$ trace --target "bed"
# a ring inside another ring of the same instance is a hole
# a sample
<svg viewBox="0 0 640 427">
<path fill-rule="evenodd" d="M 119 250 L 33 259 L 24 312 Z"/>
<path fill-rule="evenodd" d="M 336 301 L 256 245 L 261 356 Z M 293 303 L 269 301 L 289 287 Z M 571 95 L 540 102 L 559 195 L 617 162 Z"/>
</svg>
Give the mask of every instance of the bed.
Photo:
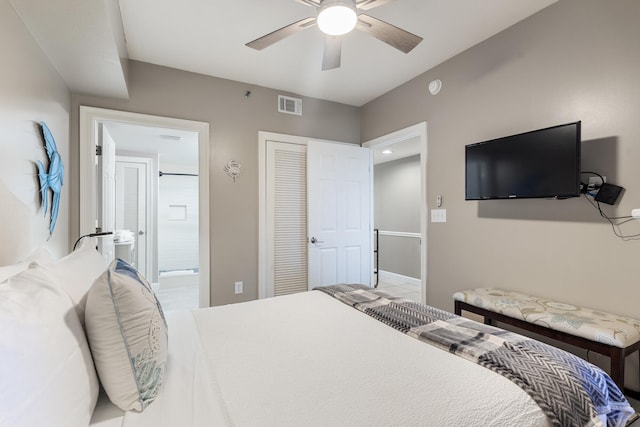
<svg viewBox="0 0 640 427">
<path fill-rule="evenodd" d="M 104 300 L 96 297 L 98 285 L 106 283 L 108 297 L 119 297 L 118 280 L 143 280 L 124 265 L 105 267 L 92 249 L 85 246 L 61 260 L 31 262 L 28 269 L 3 280 L 0 267 L 0 348 L 3 361 L 0 371 L 0 426 L 98 426 L 102 427 L 195 426 L 546 426 L 558 425 L 623 426 L 634 412 L 610 378 L 602 371 L 559 350 L 549 350 L 564 362 L 552 366 L 578 366 L 577 374 L 566 371 L 559 381 L 546 381 L 559 386 L 544 404 L 535 385 L 518 383 L 527 377 L 499 371 L 505 367 L 489 366 L 486 356 L 498 347 L 537 342 L 425 306 L 392 298 L 362 286 L 337 286 L 286 296 L 200 310 L 152 314 L 156 303 L 143 285 L 141 294 L 148 305 L 131 307 L 132 318 L 149 325 L 154 348 L 166 354 L 161 371 L 155 362 L 145 372 L 150 399 L 137 409 L 124 411 L 117 406 L 126 406 L 127 396 L 98 389 L 114 390 L 101 367 L 101 348 L 95 343 L 96 328 L 106 335 L 119 328 L 126 329 L 127 303 L 135 297 L 124 292 L 118 305 L 121 317 L 112 329 L 104 326 Z M 485 338 L 479 346 L 461 345 L 466 328 L 481 328 L 472 336 Z M 534 373 L 545 363 L 551 359 L 537 355 Z M 135 343 L 131 337 L 128 356 L 135 355 Z M 29 306 L 27 298 L 49 306 Z M 167 348 L 162 340 L 162 331 L 168 331 Z M 74 348 L 66 354 L 62 349 L 65 342 Z M 26 316 L 29 326 L 21 326 Z M 48 297 L 40 295 L 45 287 Z"/>
</svg>

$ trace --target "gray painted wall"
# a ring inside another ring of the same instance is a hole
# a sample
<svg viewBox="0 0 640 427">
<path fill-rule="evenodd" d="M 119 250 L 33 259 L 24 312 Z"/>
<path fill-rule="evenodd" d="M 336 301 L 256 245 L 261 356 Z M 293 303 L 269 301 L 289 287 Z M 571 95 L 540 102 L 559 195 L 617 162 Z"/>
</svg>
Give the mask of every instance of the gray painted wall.
<svg viewBox="0 0 640 427">
<path fill-rule="evenodd" d="M 258 298 L 258 130 L 355 143 L 360 143 L 360 108 L 309 98 L 303 98 L 303 117 L 277 113 L 277 96 L 280 91 L 139 62 L 131 61 L 129 65 L 129 101 L 73 94 L 72 99 L 71 183 L 70 190 L 72 197 L 71 216 L 72 236 L 79 233 L 79 186 L 78 182 L 79 142 L 79 106 L 83 105 L 206 122 L 210 123 L 211 160 L 210 164 L 211 282 L 211 304 L 218 305 Z M 243 174 L 234 183 L 223 171 L 224 166 L 231 158 L 243 164 Z M 243 281 L 245 292 L 239 296 L 234 294 L 234 281 Z M 248 99 L 244 97 L 246 90 L 253 92 Z"/>
<path fill-rule="evenodd" d="M 421 198 L 420 155 L 405 158 L 378 164 L 374 168 L 374 227 L 384 231 L 420 233 L 420 204 Z M 420 239 L 381 235 L 379 239 L 379 269 L 385 271 L 420 279 Z"/>
<path fill-rule="evenodd" d="M 0 0 L 0 51 L 2 55 L 2 65 L 0 69 L 0 234 L 2 241 L 0 248 L 0 266 L 10 264 L 25 258 L 36 248 L 43 245 L 56 256 L 61 256 L 69 250 L 69 124 L 70 94 L 66 86 L 25 27 L 7 0 Z M 39 187 L 35 162 L 40 159 L 48 168 L 48 159 L 38 125 L 39 121 L 45 121 L 55 137 L 58 150 L 66 167 L 57 224 L 53 235 L 47 242 L 50 211 L 45 216 L 40 204 Z"/>
<path fill-rule="evenodd" d="M 582 198 L 562 201 L 542 200 L 464 201 L 464 146 L 474 142 L 582 119 L 583 169 L 595 169 L 627 189 L 617 207 L 603 207 L 612 216 L 629 215 L 632 208 L 640 208 L 640 83 L 640 50 L 637 43 L 640 38 L 640 1 L 559 0 L 559 2 L 412 80 L 366 105 L 362 108 L 362 138 L 368 140 L 425 120 L 428 124 L 428 164 L 427 187 L 429 207 L 434 208 L 436 194 L 442 194 L 447 214 L 447 223 L 428 224 L 428 303 L 441 308 L 453 310 L 452 294 L 457 290 L 479 287 L 499 287 L 536 294 L 636 317 L 640 317 L 637 263 L 640 256 L 640 241 L 623 241 L 613 235 L 611 226 Z M 433 97 L 427 91 L 428 82 L 436 78 L 443 80 L 443 90 Z M 629 234 L 640 234 L 640 223 L 634 222 L 622 226 L 622 231 Z"/>
</svg>

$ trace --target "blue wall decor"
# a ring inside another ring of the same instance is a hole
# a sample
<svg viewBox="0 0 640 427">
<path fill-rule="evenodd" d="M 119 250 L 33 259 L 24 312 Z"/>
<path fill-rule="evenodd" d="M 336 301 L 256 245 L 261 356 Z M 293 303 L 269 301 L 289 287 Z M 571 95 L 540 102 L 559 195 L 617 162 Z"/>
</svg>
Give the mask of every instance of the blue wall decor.
<svg viewBox="0 0 640 427">
<path fill-rule="evenodd" d="M 46 152 L 49 159 L 49 170 L 46 171 L 43 163 L 37 160 L 39 183 L 40 181 L 40 191 L 45 217 L 48 209 L 48 188 L 53 192 L 51 212 L 51 220 L 49 228 L 50 236 L 52 235 L 55 227 L 59 209 L 60 195 L 63 183 L 64 172 L 64 168 L 60 154 L 58 153 L 55 141 L 50 131 L 45 122 L 40 122 L 40 125 L 44 139 Z"/>
</svg>

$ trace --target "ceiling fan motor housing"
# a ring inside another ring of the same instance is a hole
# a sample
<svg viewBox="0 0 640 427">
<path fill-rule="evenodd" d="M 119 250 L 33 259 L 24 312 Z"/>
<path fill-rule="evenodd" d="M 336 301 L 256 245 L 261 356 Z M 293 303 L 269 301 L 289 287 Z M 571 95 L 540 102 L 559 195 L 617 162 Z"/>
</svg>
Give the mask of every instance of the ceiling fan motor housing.
<svg viewBox="0 0 640 427">
<path fill-rule="evenodd" d="M 328 35 L 337 36 L 345 34 L 353 30 L 357 22 L 357 13 L 355 0 L 322 0 L 318 9 L 317 24 L 321 31 Z"/>
<path fill-rule="evenodd" d="M 356 9 L 356 0 L 321 0 L 319 9 L 322 10 L 323 7 L 327 7 L 331 5 L 342 5 Z"/>
</svg>

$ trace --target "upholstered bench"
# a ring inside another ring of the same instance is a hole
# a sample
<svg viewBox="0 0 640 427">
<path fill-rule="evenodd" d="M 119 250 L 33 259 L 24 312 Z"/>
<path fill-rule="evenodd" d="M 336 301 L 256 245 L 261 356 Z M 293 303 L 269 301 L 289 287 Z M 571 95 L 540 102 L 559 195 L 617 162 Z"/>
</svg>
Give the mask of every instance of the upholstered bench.
<svg viewBox="0 0 640 427">
<path fill-rule="evenodd" d="M 472 289 L 454 293 L 455 313 L 460 315 L 463 310 L 483 316 L 486 324 L 496 321 L 511 325 L 566 343 L 610 357 L 611 363 L 610 375 L 619 387 L 624 391 L 624 373 L 626 356 L 640 349 L 640 320 L 608 313 L 601 311 L 559 302 L 516 292 L 485 288 Z M 634 396 L 640 393 L 631 392 Z"/>
</svg>

